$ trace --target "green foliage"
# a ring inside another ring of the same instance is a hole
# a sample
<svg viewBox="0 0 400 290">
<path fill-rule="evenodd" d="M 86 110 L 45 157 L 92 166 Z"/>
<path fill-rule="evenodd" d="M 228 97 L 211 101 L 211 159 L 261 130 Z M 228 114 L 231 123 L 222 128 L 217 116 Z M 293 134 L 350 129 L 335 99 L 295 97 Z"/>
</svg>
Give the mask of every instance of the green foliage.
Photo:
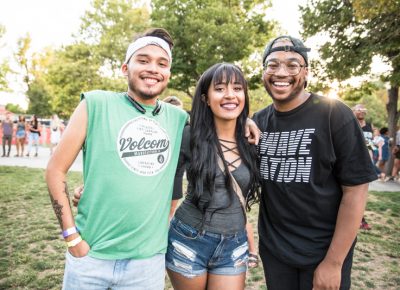
<svg viewBox="0 0 400 290">
<path fill-rule="evenodd" d="M 8 83 L 6 78 L 8 73 L 12 72 L 11 71 L 7 60 L 3 60 L 0 64 L 0 90 L 4 91 L 8 91 L 9 90 L 8 86 Z M 0 40 L 1 41 L 4 34 L 5 34 L 6 30 L 4 26 L 0 24 Z M 0 48 L 4 45 L 0 42 Z"/>
<path fill-rule="evenodd" d="M 14 55 L 16 60 L 18 64 L 22 70 L 23 81 L 29 90 L 30 83 L 32 78 L 32 74 L 31 70 L 32 64 L 31 62 L 32 56 L 29 52 L 29 51 L 31 47 L 31 42 L 32 40 L 29 34 L 28 32 L 25 37 L 20 38 L 17 42 L 18 48 L 15 54 Z"/>
<path fill-rule="evenodd" d="M 5 60 L 1 63 L 0 64 L 0 90 L 3 91 L 9 91 L 9 89 L 7 79 L 7 75 L 11 72 L 12 72 L 8 63 L 9 62 Z"/>
<path fill-rule="evenodd" d="M 123 62 L 128 45 L 132 40 L 135 34 L 143 31 L 149 27 L 149 11 L 145 8 L 134 8 L 134 4 L 132 0 L 94 0 L 92 9 L 88 10 L 82 20 L 81 31 L 81 35 L 78 39 L 90 44 L 90 50 L 92 55 L 96 57 L 103 67 L 114 73 L 114 77 L 119 74 L 119 69 Z"/>
<path fill-rule="evenodd" d="M 259 87 L 261 88 L 254 89 L 249 91 L 250 105 L 250 116 L 251 116 L 256 112 L 266 107 L 271 104 L 272 104 L 272 98 L 269 96 L 264 87 Z"/>
<path fill-rule="evenodd" d="M 364 104 L 368 111 L 366 118 L 367 122 L 371 123 L 377 128 L 388 127 L 387 120 L 388 115 L 385 107 L 386 101 L 385 88 L 381 82 L 376 83 L 364 82 L 358 87 L 353 87 L 348 85 L 341 89 L 339 93 L 339 97 L 344 100 L 344 101 L 349 107 L 353 107 L 357 104 Z"/>
<path fill-rule="evenodd" d="M 27 91 L 27 95 L 30 101 L 27 112 L 31 114 L 35 114 L 42 117 L 49 116 L 52 114 L 52 110 L 50 102 L 51 98 L 50 94 L 46 88 L 46 84 L 42 78 L 36 78 L 30 83 L 29 90 Z"/>
<path fill-rule="evenodd" d="M 82 43 L 78 43 L 66 47 L 62 50 L 57 51 L 48 67 L 48 73 L 46 79 L 49 84 L 52 97 L 52 107 L 54 112 L 65 118 L 69 117 L 79 102 L 81 92 L 83 92 L 95 87 L 99 88 L 100 78 L 98 73 L 100 65 L 94 56 L 91 54 L 89 45 Z"/>
<path fill-rule="evenodd" d="M 35 114 L 39 116 L 47 116 L 51 115 L 50 96 L 45 79 L 43 77 L 45 67 L 43 64 L 45 57 L 30 53 L 31 47 L 31 43 L 32 39 L 28 33 L 26 36 L 19 39 L 18 42 L 18 48 L 15 54 L 15 59 L 22 70 L 23 80 L 27 89 L 26 93 L 29 99 L 29 104 L 27 112 L 31 114 Z"/>
<path fill-rule="evenodd" d="M 382 56 L 386 62 L 392 66 L 393 70 L 384 78 L 393 84 L 398 86 L 400 82 L 400 15 L 398 11 L 398 6 L 393 3 L 397 0 L 378 0 L 379 6 L 370 4 L 368 0 L 355 0 L 351 1 L 333 0 L 310 0 L 306 5 L 300 7 L 303 18 L 304 38 L 320 34 L 330 37 L 320 49 L 321 56 L 326 62 L 327 75 L 332 79 L 344 80 L 356 75 L 361 75 L 369 73 L 373 55 Z"/>
<path fill-rule="evenodd" d="M 19 114 L 24 113 L 26 112 L 17 104 L 8 103 L 7 105 L 6 103 L 5 109 L 13 113 Z"/>
<path fill-rule="evenodd" d="M 197 80 L 206 69 L 217 62 L 237 62 L 249 56 L 255 49 L 263 46 L 274 30 L 274 23 L 263 20 L 265 8 L 270 5 L 270 1 L 224 1 L 202 0 L 185 0 L 181 1 L 169 0 L 152 0 L 153 9 L 151 16 L 154 26 L 165 27 L 173 37 L 175 44 L 173 55 L 174 60 L 172 70 L 171 87 L 185 92 L 190 95 Z"/>
</svg>

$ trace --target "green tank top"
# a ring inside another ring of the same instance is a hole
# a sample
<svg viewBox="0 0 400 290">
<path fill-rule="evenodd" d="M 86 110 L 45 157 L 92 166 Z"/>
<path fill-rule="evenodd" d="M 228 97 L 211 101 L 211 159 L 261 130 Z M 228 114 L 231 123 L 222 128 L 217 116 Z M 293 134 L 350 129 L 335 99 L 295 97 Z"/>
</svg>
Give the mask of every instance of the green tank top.
<svg viewBox="0 0 400 290">
<path fill-rule="evenodd" d="M 91 247 L 89 255 L 96 258 L 104 259 L 147 258 L 159 253 L 165 253 L 167 245 L 168 220 L 174 177 L 178 160 L 183 128 L 188 116 L 186 112 L 174 106 L 162 102 L 161 111 L 156 116 L 152 115 L 153 107 L 143 106 L 146 110 L 145 114 L 140 113 L 130 103 L 123 93 L 100 91 L 95 91 L 82 94 L 81 98 L 86 100 L 88 117 L 87 134 L 83 151 L 84 171 L 84 193 L 79 203 L 76 224 L 83 238 Z"/>
</svg>

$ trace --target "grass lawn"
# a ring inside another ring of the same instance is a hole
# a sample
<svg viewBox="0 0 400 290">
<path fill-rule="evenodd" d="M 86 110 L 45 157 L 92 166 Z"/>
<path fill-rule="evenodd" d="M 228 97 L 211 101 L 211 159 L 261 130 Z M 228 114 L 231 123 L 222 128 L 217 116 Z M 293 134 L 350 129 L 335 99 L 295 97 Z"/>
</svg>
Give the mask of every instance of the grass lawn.
<svg viewBox="0 0 400 290">
<path fill-rule="evenodd" d="M 0 166 L 0 289 L 61 289 L 66 246 L 60 235 L 60 230 L 50 203 L 46 185 L 44 181 L 44 170 Z M 368 232 L 361 232 L 358 237 L 354 260 L 353 269 L 352 289 L 400 289 L 400 193 L 379 192 L 370 192 L 367 206 L 366 217 L 374 229 Z M 246 289 L 266 289 L 261 264 L 259 268 L 249 271 L 247 277 Z M 69 173 L 68 184 L 71 192 L 76 185 L 81 183 L 82 178 L 80 173 Z M 254 209 L 250 214 L 249 218 L 255 225 L 258 211 Z M 166 289 L 172 289 L 168 280 Z"/>
</svg>

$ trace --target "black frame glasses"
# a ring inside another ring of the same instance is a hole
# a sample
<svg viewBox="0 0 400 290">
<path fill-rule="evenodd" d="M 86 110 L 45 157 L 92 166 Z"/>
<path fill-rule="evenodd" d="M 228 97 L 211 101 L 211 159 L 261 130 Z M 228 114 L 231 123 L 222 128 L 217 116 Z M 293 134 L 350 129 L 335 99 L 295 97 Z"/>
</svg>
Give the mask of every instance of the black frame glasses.
<svg viewBox="0 0 400 290">
<path fill-rule="evenodd" d="M 299 74 L 300 73 L 302 68 L 307 67 L 307 65 L 302 65 L 296 61 L 290 61 L 282 62 L 274 60 L 269 60 L 264 63 L 264 72 L 270 75 L 273 75 L 280 71 L 282 64 L 283 64 L 284 69 L 290 76 L 294 76 Z"/>
</svg>

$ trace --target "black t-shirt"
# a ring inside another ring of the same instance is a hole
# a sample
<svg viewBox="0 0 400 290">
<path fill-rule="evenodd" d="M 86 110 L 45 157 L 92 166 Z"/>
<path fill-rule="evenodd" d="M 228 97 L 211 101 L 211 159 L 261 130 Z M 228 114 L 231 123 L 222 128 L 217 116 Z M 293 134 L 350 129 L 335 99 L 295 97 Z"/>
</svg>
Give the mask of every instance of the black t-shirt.
<svg viewBox="0 0 400 290">
<path fill-rule="evenodd" d="M 262 199 L 260 205 L 259 227 L 260 243 L 274 254 L 279 260 L 297 267 L 305 267 L 319 263 L 325 256 L 334 232 L 338 210 L 342 196 L 341 185 L 349 186 L 367 183 L 376 179 L 365 144 L 363 134 L 351 110 L 342 102 L 311 94 L 308 100 L 300 106 L 289 112 L 277 112 L 272 105 L 254 114 L 254 120 L 262 132 L 259 145 L 260 163 L 260 172 L 262 180 Z"/>
<path fill-rule="evenodd" d="M 374 146 L 373 141 L 373 131 L 372 126 L 370 123 L 366 123 L 363 127 L 361 127 L 365 139 L 365 143 L 367 147 L 368 150 L 373 150 Z"/>
</svg>

